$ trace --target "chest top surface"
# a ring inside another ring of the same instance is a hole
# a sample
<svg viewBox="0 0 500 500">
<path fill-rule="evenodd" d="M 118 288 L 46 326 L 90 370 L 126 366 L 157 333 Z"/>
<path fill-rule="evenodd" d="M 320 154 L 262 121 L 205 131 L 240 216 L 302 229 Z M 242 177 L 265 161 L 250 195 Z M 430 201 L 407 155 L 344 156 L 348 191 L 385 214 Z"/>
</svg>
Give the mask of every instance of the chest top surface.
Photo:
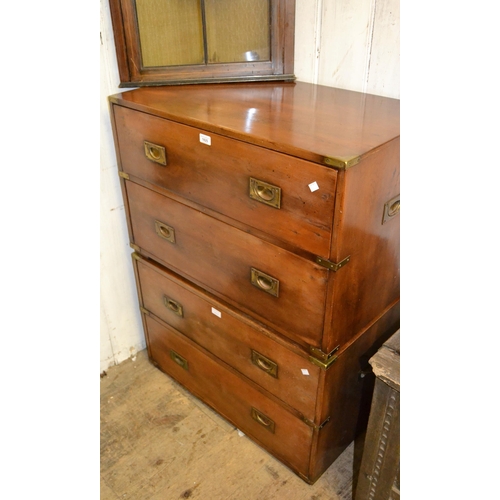
<svg viewBox="0 0 500 500">
<path fill-rule="evenodd" d="M 261 82 L 257 83 L 169 86 L 138 89 L 111 96 L 110 102 L 213 132 L 319 163 L 341 168 L 355 164 L 367 153 L 399 136 L 399 122 L 400 100 L 301 82 Z"/>
</svg>

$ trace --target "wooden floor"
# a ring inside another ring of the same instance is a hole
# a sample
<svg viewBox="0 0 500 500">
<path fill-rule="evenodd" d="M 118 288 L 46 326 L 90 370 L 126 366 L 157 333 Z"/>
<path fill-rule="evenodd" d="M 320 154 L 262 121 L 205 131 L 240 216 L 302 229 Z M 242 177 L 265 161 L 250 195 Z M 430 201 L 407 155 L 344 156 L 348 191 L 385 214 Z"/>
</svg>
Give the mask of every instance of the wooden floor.
<svg viewBox="0 0 500 500">
<path fill-rule="evenodd" d="M 149 363 L 146 351 L 141 351 L 134 360 L 129 360 L 109 369 L 101 381 L 101 500 L 131 499 L 140 500 L 200 499 L 205 500 L 352 500 L 353 478 L 357 477 L 362 450 L 357 443 L 352 443 L 337 460 L 314 485 L 308 485 L 287 468 L 175 382 Z"/>
</svg>

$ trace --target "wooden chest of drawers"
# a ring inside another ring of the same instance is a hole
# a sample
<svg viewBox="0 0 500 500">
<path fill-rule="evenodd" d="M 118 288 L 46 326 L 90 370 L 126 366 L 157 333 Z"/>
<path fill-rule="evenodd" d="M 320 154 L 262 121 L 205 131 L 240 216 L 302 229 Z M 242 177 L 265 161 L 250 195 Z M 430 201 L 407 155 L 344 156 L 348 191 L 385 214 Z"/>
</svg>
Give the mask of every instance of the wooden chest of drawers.
<svg viewBox="0 0 500 500">
<path fill-rule="evenodd" d="M 360 375 L 367 367 L 367 360 L 399 324 L 399 100 L 302 83 L 263 83 L 198 85 L 140 89 L 109 97 L 121 180 L 149 356 L 153 362 L 295 471 L 302 479 L 313 483 L 353 439 L 360 421 L 364 380 Z"/>
</svg>

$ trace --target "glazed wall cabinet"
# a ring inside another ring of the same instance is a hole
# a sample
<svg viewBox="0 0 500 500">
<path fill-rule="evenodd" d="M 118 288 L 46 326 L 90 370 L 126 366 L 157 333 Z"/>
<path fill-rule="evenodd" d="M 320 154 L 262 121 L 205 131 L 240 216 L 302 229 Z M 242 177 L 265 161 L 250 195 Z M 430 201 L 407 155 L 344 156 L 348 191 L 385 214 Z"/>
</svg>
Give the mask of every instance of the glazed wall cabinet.
<svg viewBox="0 0 500 500">
<path fill-rule="evenodd" d="M 273 80 L 293 80 L 295 0 L 110 0 L 111 10 L 120 77 L 122 87 L 128 87 L 206 82 Z"/>
<path fill-rule="evenodd" d="M 111 96 L 110 102 L 119 168 L 147 346 L 151 361 L 310 483 L 314 482 L 353 440 L 366 412 L 368 359 L 399 326 L 399 106 L 398 100 L 299 82 L 244 83 L 146 87 Z"/>
</svg>

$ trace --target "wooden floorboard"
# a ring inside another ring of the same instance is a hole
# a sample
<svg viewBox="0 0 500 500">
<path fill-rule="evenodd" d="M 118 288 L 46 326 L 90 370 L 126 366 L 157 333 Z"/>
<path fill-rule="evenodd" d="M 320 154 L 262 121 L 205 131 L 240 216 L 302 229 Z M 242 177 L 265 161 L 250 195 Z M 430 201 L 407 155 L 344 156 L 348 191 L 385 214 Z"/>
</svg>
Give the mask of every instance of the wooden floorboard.
<svg viewBox="0 0 500 500">
<path fill-rule="evenodd" d="M 357 465 L 356 446 L 353 442 L 314 485 L 308 485 L 286 467 L 174 381 L 149 363 L 146 351 L 142 351 L 135 357 L 109 369 L 101 379 L 101 500 L 131 499 L 136 500 L 175 500 L 179 499 L 222 500 L 352 500 L 353 479 Z"/>
</svg>

